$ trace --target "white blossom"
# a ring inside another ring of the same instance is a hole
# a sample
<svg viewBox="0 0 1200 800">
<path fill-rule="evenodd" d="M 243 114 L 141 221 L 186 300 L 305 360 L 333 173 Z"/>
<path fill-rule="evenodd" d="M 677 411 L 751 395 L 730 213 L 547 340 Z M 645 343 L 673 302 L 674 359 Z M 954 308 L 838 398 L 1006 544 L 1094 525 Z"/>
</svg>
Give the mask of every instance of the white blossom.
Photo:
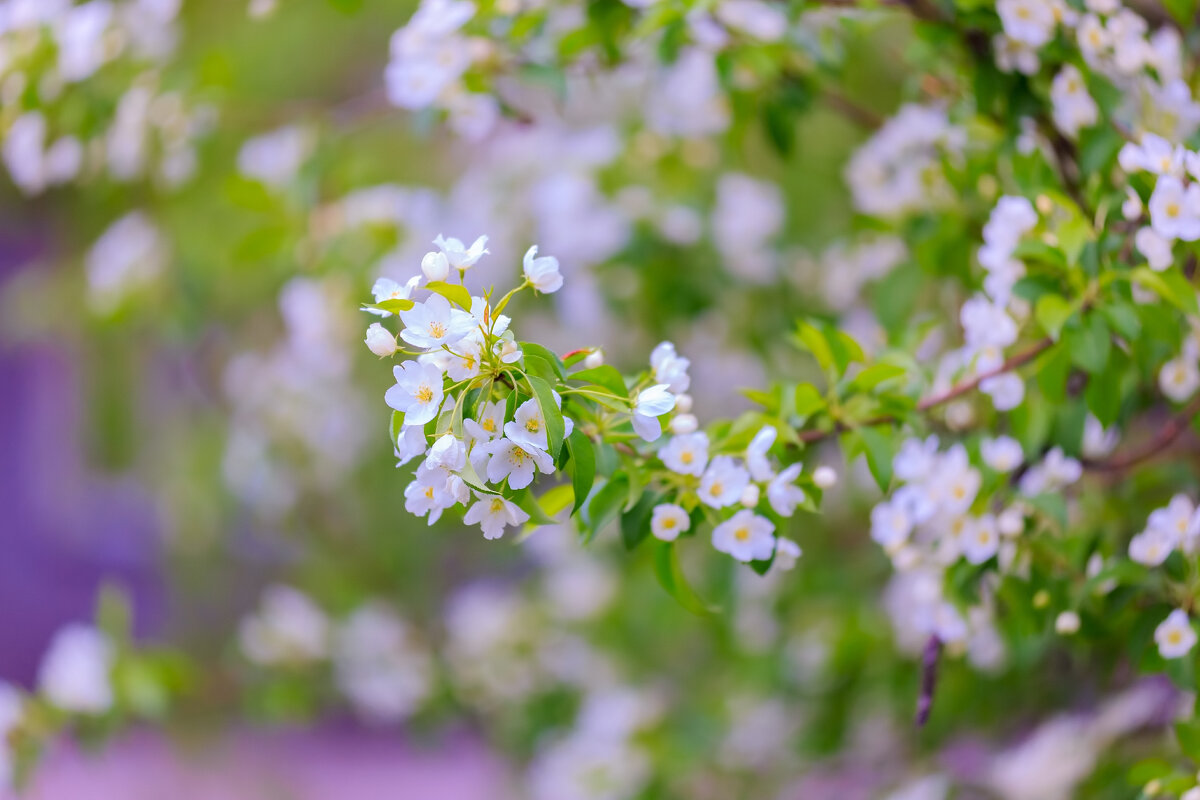
<svg viewBox="0 0 1200 800">
<path fill-rule="evenodd" d="M 674 541 L 680 534 L 690 529 L 690 519 L 686 511 L 679 505 L 668 503 L 658 505 L 653 509 L 651 519 L 651 532 L 657 538 L 663 541 Z"/>
<path fill-rule="evenodd" d="M 673 436 L 658 452 L 658 456 L 669 470 L 678 474 L 699 476 L 703 475 L 708 462 L 708 451 L 709 441 L 706 433 L 699 432 L 690 434 Z"/>
<path fill-rule="evenodd" d="M 748 509 L 741 509 L 729 519 L 721 523 L 714 528 L 712 535 L 713 546 L 719 551 L 728 554 L 735 559 L 744 562 L 770 559 L 775 549 L 774 525 L 770 521 Z"/>
<path fill-rule="evenodd" d="M 463 518 L 465 524 L 479 524 L 486 539 L 496 539 L 501 537 L 506 527 L 521 525 L 529 520 L 529 515 L 507 499 L 494 495 L 477 494 L 478 501 L 468 509 Z"/>
<path fill-rule="evenodd" d="M 385 402 L 392 408 L 405 414 L 405 425 L 424 425 L 436 417 L 443 398 L 443 374 L 435 365 L 407 361 L 392 368 L 397 383 L 388 389 L 385 395 Z"/>
<path fill-rule="evenodd" d="M 636 400 L 632 414 L 632 422 L 635 432 L 646 441 L 654 441 L 661 435 L 662 429 L 658 417 L 671 411 L 675 405 L 675 398 L 670 393 L 666 384 L 658 384 L 640 392 Z"/>
<path fill-rule="evenodd" d="M 38 690 L 51 704 L 65 711 L 86 714 L 103 714 L 112 708 L 114 701 L 112 671 L 116 654 L 114 646 L 106 635 L 94 627 L 73 622 L 57 631 L 41 661 L 38 671 Z"/>
<path fill-rule="evenodd" d="M 552 293 L 557 291 L 563 286 L 563 279 L 559 271 L 559 261 L 553 256 L 536 257 L 538 249 L 535 244 L 526 252 L 523 262 L 523 269 L 525 280 L 529 282 L 536 291 L 543 293 Z"/>
<path fill-rule="evenodd" d="M 750 480 L 750 475 L 736 460 L 728 456 L 716 456 L 711 462 L 703 474 L 697 493 L 702 502 L 714 508 L 722 508 L 738 502 L 744 489 Z"/>
<path fill-rule="evenodd" d="M 1175 609 L 1167 617 L 1155 630 L 1154 638 L 1162 657 L 1166 659 L 1173 659 L 1182 657 L 1192 650 L 1196 643 L 1197 637 L 1186 612 L 1181 609 Z"/>
</svg>

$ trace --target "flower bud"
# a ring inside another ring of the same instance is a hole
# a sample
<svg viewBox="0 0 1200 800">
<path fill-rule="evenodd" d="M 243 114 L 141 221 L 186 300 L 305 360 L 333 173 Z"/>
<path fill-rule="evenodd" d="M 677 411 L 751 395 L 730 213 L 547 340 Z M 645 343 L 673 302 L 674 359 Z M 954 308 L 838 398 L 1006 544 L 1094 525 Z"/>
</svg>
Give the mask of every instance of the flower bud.
<svg viewBox="0 0 1200 800">
<path fill-rule="evenodd" d="M 997 518 L 997 526 L 1001 535 L 1008 536 L 1016 536 L 1020 534 L 1024 527 L 1024 520 L 1023 516 L 1019 510 L 1015 508 L 1008 508 L 1001 512 Z"/>
<path fill-rule="evenodd" d="M 758 504 L 760 497 L 760 488 L 755 484 L 751 483 L 746 486 L 741 495 L 740 500 L 741 504 L 747 508 L 754 508 Z"/>
<path fill-rule="evenodd" d="M 594 349 L 584 358 L 584 366 L 588 369 L 593 369 L 603 365 L 604 363 L 604 358 L 603 351 L 599 349 Z"/>
<path fill-rule="evenodd" d="M 1049 592 L 1043 589 L 1036 592 L 1032 599 L 1033 608 L 1040 609 L 1046 608 L 1050 604 L 1051 598 Z"/>
<path fill-rule="evenodd" d="M 421 269 L 428 281 L 444 281 L 448 278 L 450 266 L 445 254 L 441 252 L 436 251 L 427 253 L 422 260 Z"/>
<path fill-rule="evenodd" d="M 832 467 L 826 466 L 820 466 L 813 472 L 812 477 L 814 484 L 819 488 L 823 490 L 827 489 L 833 486 L 837 483 L 838 477 L 836 472 Z"/>
<path fill-rule="evenodd" d="M 693 405 L 693 399 L 689 394 L 683 393 L 685 394 L 678 394 L 676 400 L 676 410 L 683 415 L 691 412 Z"/>
<path fill-rule="evenodd" d="M 1064 636 L 1071 635 L 1079 631 L 1081 621 L 1079 615 L 1073 611 L 1064 611 L 1057 616 L 1055 623 L 1055 629 L 1057 633 Z"/>
<path fill-rule="evenodd" d="M 388 357 L 394 354 L 398 347 L 396 339 L 390 332 L 379 323 L 373 323 L 368 327 L 364 341 L 371 352 L 380 357 Z"/>
<path fill-rule="evenodd" d="M 672 433 L 681 435 L 695 432 L 698 428 L 698 420 L 694 415 L 685 413 L 675 416 L 670 423 L 670 429 Z"/>
</svg>

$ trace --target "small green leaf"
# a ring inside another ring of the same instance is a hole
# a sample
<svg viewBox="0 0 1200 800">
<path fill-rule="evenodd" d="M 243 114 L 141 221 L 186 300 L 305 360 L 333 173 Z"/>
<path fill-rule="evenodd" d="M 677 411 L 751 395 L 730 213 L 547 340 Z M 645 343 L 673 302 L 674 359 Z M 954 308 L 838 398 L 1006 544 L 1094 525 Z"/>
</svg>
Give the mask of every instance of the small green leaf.
<svg viewBox="0 0 1200 800">
<path fill-rule="evenodd" d="M 705 603 L 689 584 L 679 564 L 678 555 L 674 542 L 659 542 L 654 553 L 654 564 L 656 576 L 663 587 L 683 608 L 697 615 L 708 615 L 716 610 Z"/>
<path fill-rule="evenodd" d="M 389 312 L 395 314 L 401 311 L 406 311 L 414 307 L 414 301 L 406 299 L 390 299 L 378 303 L 370 304 L 362 304 L 362 309 L 371 309 Z"/>
<path fill-rule="evenodd" d="M 796 336 L 797 343 L 812 354 L 823 371 L 830 372 L 833 368 L 835 363 L 832 351 L 823 333 L 811 324 L 803 321 L 798 324 Z"/>
<path fill-rule="evenodd" d="M 1194 761 L 1200 761 L 1200 720 L 1193 719 L 1176 723 L 1175 732 L 1182 751 L 1185 755 Z"/>
<path fill-rule="evenodd" d="M 795 397 L 795 412 L 797 416 L 806 419 L 816 413 L 825 409 L 827 404 L 825 399 L 813 384 L 800 384 L 796 386 Z"/>
<path fill-rule="evenodd" d="M 606 389 L 611 393 L 620 398 L 628 398 L 628 392 L 624 379 L 616 369 L 609 365 L 601 365 L 601 366 L 572 373 L 568 379 L 572 381 L 582 381 L 596 385 Z"/>
<path fill-rule="evenodd" d="M 1066 329 L 1063 339 L 1064 345 L 1070 353 L 1073 363 L 1093 375 L 1103 371 L 1108 362 L 1111 351 L 1111 335 L 1102 316 L 1098 314 L 1090 314 L 1085 318 L 1080 326 Z"/>
<path fill-rule="evenodd" d="M 893 439 L 890 428 L 882 426 L 860 428 L 858 432 L 863 442 L 870 471 L 882 491 L 886 493 L 892 481 Z"/>
<path fill-rule="evenodd" d="M 541 378 L 530 375 L 528 381 L 545 420 L 548 443 L 548 451 L 552 457 L 556 459 L 562 447 L 565 430 L 565 424 L 560 410 L 555 400 L 553 392 L 549 384 Z"/>
<path fill-rule="evenodd" d="M 1165 300 L 1188 314 L 1195 314 L 1199 313 L 1195 291 L 1181 274 L 1173 268 L 1161 273 L 1157 273 L 1147 267 L 1140 267 L 1133 270 L 1132 275 L 1133 280 L 1156 293 Z"/>
<path fill-rule="evenodd" d="M 626 500 L 628 483 L 623 475 L 617 474 L 594 494 L 588 505 L 588 519 L 590 531 L 593 536 L 617 515 Z"/>
<path fill-rule="evenodd" d="M 576 430 L 567 438 L 566 445 L 570 456 L 572 467 L 572 484 L 574 491 L 574 503 L 571 510 L 572 515 L 576 514 L 585 502 L 594 482 L 596 470 L 595 453 L 592 443 L 582 431 Z"/>
<path fill-rule="evenodd" d="M 876 363 L 860 371 L 850 383 L 849 388 L 854 391 L 869 391 L 884 382 L 905 375 L 905 368 L 896 365 L 887 363 Z"/>
<path fill-rule="evenodd" d="M 1057 341 L 1064 325 L 1074 311 L 1074 306 L 1064 298 L 1056 294 L 1045 294 L 1038 299 L 1035 308 L 1035 318 L 1043 330 L 1053 339 Z"/>
<path fill-rule="evenodd" d="M 557 355 L 547 348 L 539 344 L 528 342 L 521 342 L 519 345 L 526 360 L 531 356 L 539 358 L 543 360 L 553 368 L 547 379 L 549 381 L 566 379 L 566 373 L 562 362 Z"/>
<path fill-rule="evenodd" d="M 654 508 L 657 504 L 658 498 L 654 493 L 646 492 L 641 496 L 636 505 L 631 509 L 622 515 L 621 522 L 622 539 L 627 550 L 634 550 L 650 534 L 650 519 Z"/>
<path fill-rule="evenodd" d="M 429 290 L 441 295 L 453 303 L 470 312 L 472 303 L 471 296 L 467 289 L 463 285 L 454 284 L 438 281 L 431 281 L 424 286 Z"/>
<path fill-rule="evenodd" d="M 399 411 L 393 410 L 391 417 L 390 428 L 391 439 L 393 446 L 397 445 L 399 437 L 402 432 L 404 424 L 404 413 Z"/>
</svg>

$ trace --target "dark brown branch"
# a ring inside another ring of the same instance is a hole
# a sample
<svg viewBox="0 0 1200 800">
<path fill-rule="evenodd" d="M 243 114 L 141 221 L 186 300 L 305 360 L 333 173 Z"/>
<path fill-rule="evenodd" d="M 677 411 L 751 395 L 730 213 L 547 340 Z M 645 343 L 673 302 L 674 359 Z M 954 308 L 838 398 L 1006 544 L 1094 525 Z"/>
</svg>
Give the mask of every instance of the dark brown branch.
<svg viewBox="0 0 1200 800">
<path fill-rule="evenodd" d="M 1087 460 L 1083 462 L 1084 467 L 1090 470 L 1105 472 L 1123 471 L 1153 457 L 1164 450 L 1187 429 L 1195 416 L 1200 413 L 1200 394 L 1179 413 L 1168 420 L 1154 437 L 1141 445 L 1124 454 L 1101 460 Z"/>
<path fill-rule="evenodd" d="M 1008 358 L 999 366 L 994 369 L 981 372 L 941 393 L 929 396 L 918 402 L 916 409 L 920 411 L 926 411 L 951 401 L 974 390 L 985 380 L 1011 371 L 1031 361 L 1047 349 L 1054 343 L 1048 336 L 1027 349 Z M 840 422 L 831 430 L 819 430 L 803 431 L 798 434 L 800 441 L 807 443 L 819 441 L 836 434 L 848 431 L 855 427 L 866 427 L 899 422 L 894 416 L 883 416 L 864 421 L 853 426 L 849 426 Z"/>
</svg>

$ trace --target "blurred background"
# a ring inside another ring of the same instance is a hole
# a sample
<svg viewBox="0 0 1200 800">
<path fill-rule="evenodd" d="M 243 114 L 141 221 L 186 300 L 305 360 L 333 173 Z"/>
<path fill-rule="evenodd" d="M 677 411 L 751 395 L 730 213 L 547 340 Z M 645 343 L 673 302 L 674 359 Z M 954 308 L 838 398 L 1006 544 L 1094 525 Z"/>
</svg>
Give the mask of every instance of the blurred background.
<svg viewBox="0 0 1200 800">
<path fill-rule="evenodd" d="M 137 644 L 138 657 L 120 661 L 116 707 L 49 745 L 23 796 L 35 798 L 584 798 L 945 798 L 951 779 L 967 781 L 967 797 L 1064 798 L 1089 774 L 1088 797 L 1122 796 L 1124 765 L 1097 761 L 1107 744 L 1155 719 L 1174 699 L 1166 686 L 1140 683 L 1105 706 L 1094 687 L 1074 685 L 1074 703 L 1060 693 L 1078 675 L 1064 662 L 1053 680 L 1030 683 L 1031 653 L 1008 659 L 995 636 L 943 670 L 938 713 L 924 730 L 912 726 L 922 641 L 889 616 L 889 601 L 922 587 L 888 584 L 889 563 L 868 540 L 865 511 L 878 496 L 862 464 L 840 464 L 832 451 L 805 454 L 842 475 L 821 516 L 799 513 L 789 534 L 805 551 L 794 571 L 760 576 L 700 551 L 684 566 L 723 613 L 696 618 L 658 587 L 645 552 L 625 553 L 615 532 L 582 548 L 567 524 L 491 543 L 448 522 L 431 527 L 404 512 L 405 473 L 394 469 L 383 393 L 393 378 L 362 343 L 375 278 L 408 279 L 437 235 L 489 238 L 490 253 L 470 275 L 476 286 L 514 284 L 529 244 L 561 261 L 564 290 L 513 307 L 517 337 L 558 351 L 602 345 L 607 362 L 634 373 L 664 338 L 692 361 L 694 407 L 702 422 L 749 407 L 737 389 L 802 378 L 808 366 L 787 340 L 798 315 L 836 317 L 869 348 L 915 336 L 913 308 L 953 304 L 957 285 L 935 231 L 918 255 L 858 209 L 844 178 L 852 156 L 904 99 L 925 92 L 917 66 L 930 57 L 899 17 L 808 15 L 775 44 L 677 45 L 668 60 L 656 39 L 618 65 L 494 67 L 511 29 L 473 30 L 468 46 L 479 58 L 448 113 L 397 109 L 387 77 L 390 38 L 416 6 L 389 0 L 129 0 L 107 4 L 104 18 L 63 23 L 74 3 L 8 0 L 3 6 L 0 87 L 5 127 L 0 256 L 0 677 L 29 690 L 45 679 L 50 651 L 82 682 L 88 647 L 63 645 L 63 632 L 94 625 Z M 520 4 L 552 46 L 627 6 L 596 3 Z M 825 87 L 786 76 L 792 59 L 835 76 Z M 945 297 L 918 297 L 931 262 L 947 274 Z M 487 77 L 501 104 L 473 102 Z"/>
</svg>

